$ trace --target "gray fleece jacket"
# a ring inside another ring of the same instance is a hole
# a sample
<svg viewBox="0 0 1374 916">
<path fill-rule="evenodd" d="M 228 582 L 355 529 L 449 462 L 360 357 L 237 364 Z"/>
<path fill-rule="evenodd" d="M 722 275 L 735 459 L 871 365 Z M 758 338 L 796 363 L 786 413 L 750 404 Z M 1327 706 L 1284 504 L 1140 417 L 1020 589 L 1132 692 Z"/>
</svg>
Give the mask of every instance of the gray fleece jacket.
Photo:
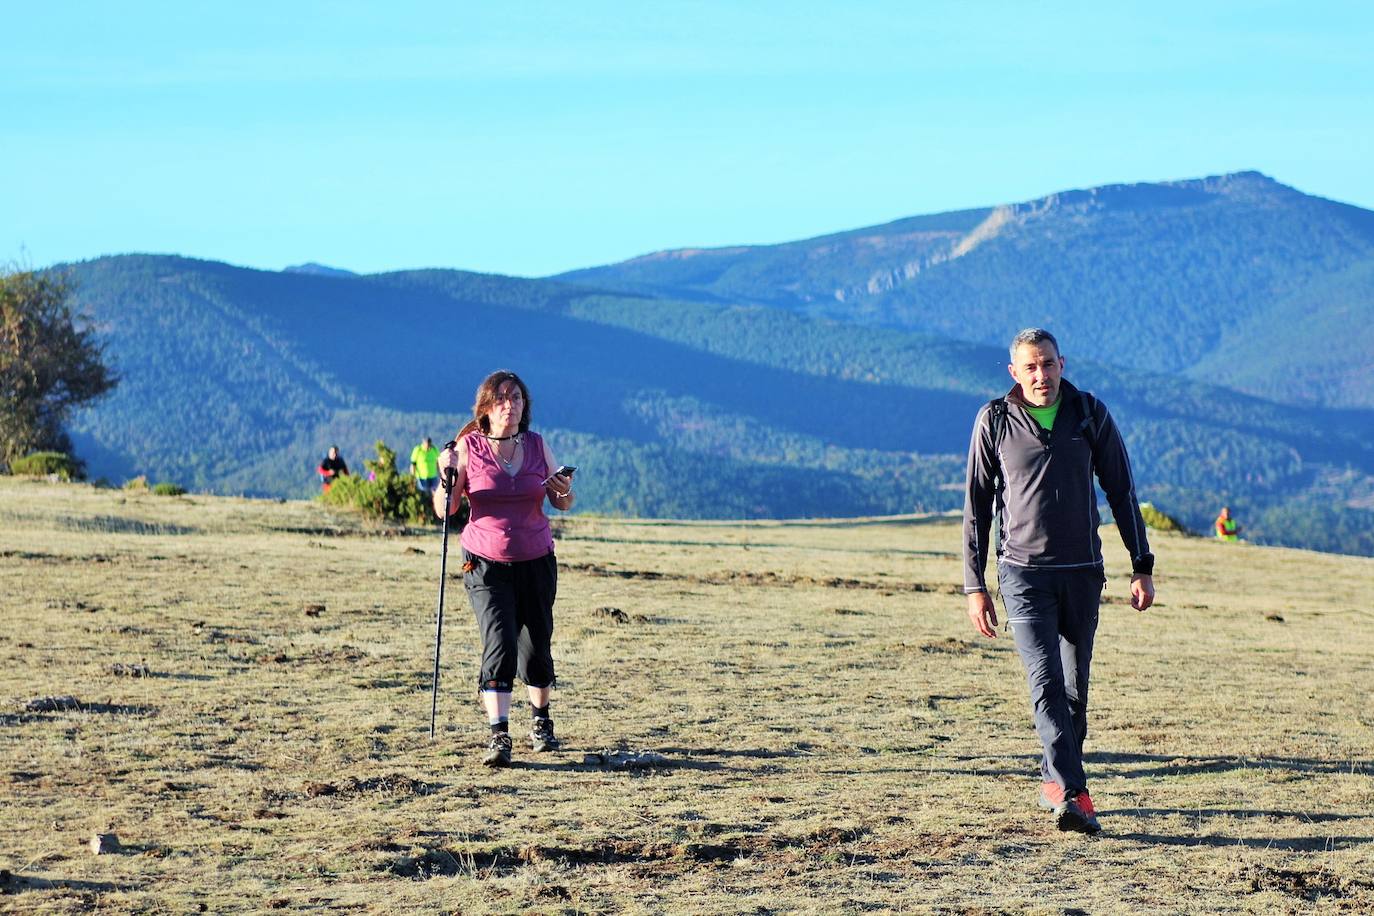
<svg viewBox="0 0 1374 916">
<path fill-rule="evenodd" d="M 985 405 L 977 415 L 968 455 L 963 525 L 964 593 L 986 591 L 985 571 L 991 526 L 995 515 L 999 517 L 998 562 L 1035 569 L 1070 569 L 1103 565 L 1094 474 L 1105 493 L 1136 574 L 1153 574 L 1153 564 L 1126 448 L 1107 407 L 1089 393 L 1085 398 L 1066 380 L 1061 380 L 1061 404 L 1052 431 L 1044 431 L 1026 409 L 1017 385 L 1007 394 L 1000 444 L 993 441 L 992 404 Z M 995 499 L 995 485 L 999 472 L 1006 476 L 1000 499 Z"/>
</svg>

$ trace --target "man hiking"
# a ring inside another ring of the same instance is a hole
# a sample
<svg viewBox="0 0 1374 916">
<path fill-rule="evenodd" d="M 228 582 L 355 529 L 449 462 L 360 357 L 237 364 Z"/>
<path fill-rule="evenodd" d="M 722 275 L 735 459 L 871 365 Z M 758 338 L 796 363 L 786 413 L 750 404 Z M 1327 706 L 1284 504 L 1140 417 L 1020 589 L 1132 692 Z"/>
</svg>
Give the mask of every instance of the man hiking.
<svg viewBox="0 0 1374 916">
<path fill-rule="evenodd" d="M 421 443 L 413 448 L 410 457 L 410 470 L 416 481 L 417 488 L 422 494 L 430 495 L 434 493 L 439 481 L 438 468 L 439 451 L 434 445 L 431 438 L 426 436 Z"/>
<path fill-rule="evenodd" d="M 340 476 L 347 476 L 349 472 L 347 465 L 340 453 L 337 445 L 331 445 L 326 456 L 317 467 L 317 472 L 320 478 L 323 492 L 328 492 L 332 483 Z"/>
<path fill-rule="evenodd" d="M 1054 812 L 1059 829 L 1095 834 L 1100 828 L 1087 787 L 1081 752 L 1086 735 L 1089 670 L 1104 576 L 1094 475 L 1103 489 L 1132 562 L 1131 605 L 1142 612 L 1154 602 L 1153 565 L 1125 446 L 1106 405 L 1061 377 L 1065 363 L 1054 336 L 1044 329 L 1023 329 L 1011 342 L 1009 371 L 1016 383 L 1008 393 L 979 410 L 968 454 L 963 531 L 964 584 L 970 620 L 981 635 L 995 638 L 998 619 L 984 579 L 990 529 L 995 515 L 998 522 L 997 568 L 999 587 L 1016 647 L 1027 673 L 1036 731 L 1042 744 L 1040 805 Z"/>
</svg>

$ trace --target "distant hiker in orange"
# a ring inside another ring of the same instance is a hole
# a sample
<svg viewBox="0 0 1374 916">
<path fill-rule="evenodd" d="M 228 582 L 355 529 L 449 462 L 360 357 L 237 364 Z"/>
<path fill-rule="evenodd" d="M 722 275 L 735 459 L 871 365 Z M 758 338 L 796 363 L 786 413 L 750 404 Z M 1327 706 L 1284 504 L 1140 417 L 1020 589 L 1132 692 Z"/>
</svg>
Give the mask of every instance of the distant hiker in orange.
<svg viewBox="0 0 1374 916">
<path fill-rule="evenodd" d="M 333 481 L 339 476 L 347 476 L 349 472 L 347 465 L 340 455 L 338 447 L 334 445 L 329 448 L 327 456 L 323 459 L 317 469 L 317 473 L 321 476 L 322 492 L 328 492 Z"/>
<path fill-rule="evenodd" d="M 1228 507 L 1222 507 L 1215 523 L 1215 534 L 1218 539 L 1228 542 L 1238 542 L 1239 525 L 1232 517 Z"/>
</svg>

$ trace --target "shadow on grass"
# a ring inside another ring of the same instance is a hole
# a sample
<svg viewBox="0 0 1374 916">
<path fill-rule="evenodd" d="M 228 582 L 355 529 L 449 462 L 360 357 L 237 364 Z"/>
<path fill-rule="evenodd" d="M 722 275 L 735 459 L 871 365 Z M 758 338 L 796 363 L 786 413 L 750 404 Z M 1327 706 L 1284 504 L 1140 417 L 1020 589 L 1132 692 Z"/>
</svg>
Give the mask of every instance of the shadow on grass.
<svg viewBox="0 0 1374 916">
<path fill-rule="evenodd" d="M 120 516 L 95 516 L 87 518 L 62 518 L 57 520 L 60 525 L 71 530 L 89 532 L 166 536 L 178 536 L 201 533 L 198 528 L 166 523 L 156 523 Z"/>
<path fill-rule="evenodd" d="M 1218 848 L 1243 847 L 1255 849 L 1270 849 L 1289 852 L 1322 852 L 1344 847 L 1357 846 L 1374 843 L 1374 837 L 1365 836 L 1243 837 L 1216 835 L 1193 836 L 1134 833 L 1110 833 L 1107 838 L 1133 841 L 1151 845 Z"/>
<path fill-rule="evenodd" d="M 808 757 L 817 756 L 810 746 L 779 749 L 749 748 L 713 749 L 674 747 L 660 748 L 663 754 L 684 757 L 732 758 L 744 758 L 767 759 Z"/>
<path fill-rule="evenodd" d="M 7 870 L 0 870 L 0 895 L 11 895 L 30 891 L 65 890 L 83 893 L 102 893 L 142 890 L 143 885 L 81 880 L 53 879 L 12 873 Z"/>
<path fill-rule="evenodd" d="M 103 703 L 82 703 L 70 708 L 37 710 L 18 713 L 8 713 L 0 714 L 0 726 L 12 726 L 31 723 L 63 720 L 73 715 L 92 714 L 102 714 L 144 717 L 156 715 L 159 711 L 156 707 Z"/>
<path fill-rule="evenodd" d="M 1374 761 L 1361 759 L 1321 759 L 1285 756 L 1167 755 L 1131 753 L 1092 752 L 1084 755 L 1084 766 L 1106 768 L 1106 772 L 1090 772 L 1088 777 L 1105 776 L 1129 778 L 1183 776 L 1195 774 L 1253 770 L 1284 770 L 1305 774 L 1374 773 Z M 1018 755 L 959 755 L 951 758 L 956 766 L 932 769 L 929 771 L 971 776 L 1039 776 L 1039 754 Z M 978 761 L 1012 762 L 1024 759 L 1024 766 L 982 766 Z"/>
<path fill-rule="evenodd" d="M 1113 769 L 1110 775 L 1129 778 L 1152 776 L 1184 775 L 1239 770 L 1286 770 L 1308 774 L 1365 773 L 1374 771 L 1374 761 L 1354 759 L 1321 759 L 1285 756 L 1186 755 L 1167 755 L 1128 753 L 1095 752 L 1083 755 L 1085 764 L 1115 767 L 1126 765 L 1126 769 Z"/>
<path fill-rule="evenodd" d="M 1374 819 L 1374 813 L 1308 812 L 1285 810 L 1194 808 L 1124 808 L 1100 812 L 1106 816 L 1166 816 L 1179 815 L 1197 818 L 1231 818 L 1244 819 L 1253 818 L 1292 819 L 1314 823 Z"/>
<path fill-rule="evenodd" d="M 602 764 L 586 761 L 580 756 L 575 759 L 559 760 L 513 760 L 512 769 L 540 771 L 619 773 L 634 776 L 669 773 L 681 770 L 721 772 L 737 769 L 714 761 L 709 761 L 669 757 L 665 762 L 630 765 Z"/>
</svg>

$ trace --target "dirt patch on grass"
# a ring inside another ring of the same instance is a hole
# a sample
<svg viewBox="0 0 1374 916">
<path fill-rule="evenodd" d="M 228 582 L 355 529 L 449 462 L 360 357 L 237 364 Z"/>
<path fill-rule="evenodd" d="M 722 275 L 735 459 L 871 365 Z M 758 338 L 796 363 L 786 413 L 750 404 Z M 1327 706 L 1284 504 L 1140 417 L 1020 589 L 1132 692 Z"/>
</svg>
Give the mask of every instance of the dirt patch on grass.
<svg viewBox="0 0 1374 916">
<path fill-rule="evenodd" d="M 426 795 L 436 790 L 432 785 L 401 774 L 389 774 L 362 780 L 352 777 L 336 783 L 308 783 L 303 789 L 301 794 L 308 798 L 332 795 L 344 797 L 372 794 L 401 795 Z"/>
<path fill-rule="evenodd" d="M 112 664 L 110 670 L 112 675 L 118 677 L 146 678 L 151 676 L 151 672 L 147 665 L 141 662 L 137 663 L 133 663 L 117 662 Z"/>
<path fill-rule="evenodd" d="M 114 557 L 102 554 L 93 554 L 82 556 L 70 556 L 23 550 L 5 550 L 0 552 L 0 559 L 14 559 L 44 563 L 65 563 L 98 564 L 114 562 Z"/>
<path fill-rule="evenodd" d="M 641 624 L 647 624 L 652 622 L 650 618 L 642 614 L 630 614 L 617 607 L 603 606 L 595 608 L 592 612 L 593 617 L 603 618 L 620 625 L 632 623 Z"/>
<path fill-rule="evenodd" d="M 83 518 L 78 517 L 57 519 L 58 524 L 65 528 L 78 531 L 108 533 L 144 535 L 177 536 L 199 533 L 199 529 L 182 525 L 162 523 L 153 523 L 127 517 L 106 515 Z"/>
<path fill-rule="evenodd" d="M 344 799 L 370 795 L 405 796 L 425 796 L 437 791 L 441 786 L 421 781 L 400 773 L 393 773 L 361 779 L 352 777 L 337 781 L 309 781 L 297 789 L 269 788 L 262 791 L 264 806 L 256 811 L 254 816 L 273 818 L 284 816 L 275 810 L 284 802 L 329 797 Z"/>
<path fill-rule="evenodd" d="M 656 865 L 676 862 L 686 865 L 734 862 L 739 859 L 776 855 L 783 852 L 800 852 L 815 856 L 830 855 L 843 845 L 865 837 L 868 828 L 834 826 L 797 836 L 757 835 L 719 842 L 643 842 L 616 840 L 584 845 L 532 844 L 483 850 L 428 849 L 418 854 L 397 857 L 384 864 L 384 870 L 402 877 L 425 879 L 477 872 L 511 872 L 528 865 L 555 863 L 566 866 L 607 865 Z"/>
<path fill-rule="evenodd" d="M 73 696 L 48 696 L 32 699 L 25 704 L 20 719 L 42 719 L 56 713 L 76 713 L 139 716 L 155 715 L 158 711 L 152 707 L 120 704 L 109 702 L 87 702 Z"/>
<path fill-rule="evenodd" d="M 254 659 L 259 664 L 294 665 L 322 664 L 331 665 L 343 663 L 352 665 L 365 660 L 369 657 L 363 650 L 353 646 L 345 645 L 331 649 L 317 649 L 311 652 L 293 656 L 283 651 L 263 653 Z"/>
<path fill-rule="evenodd" d="M 943 654 L 964 655 L 973 652 L 977 647 L 971 642 L 954 637 L 947 637 L 941 640 L 923 644 L 919 647 L 921 652 L 929 654 Z"/>
<path fill-rule="evenodd" d="M 1294 869 L 1270 867 L 1253 863 L 1241 872 L 1240 877 L 1251 893 L 1277 891 L 1290 896 L 1309 901 L 1315 901 L 1322 898 L 1374 897 L 1374 881 L 1340 875 L 1324 867 L 1309 869 Z"/>
<path fill-rule="evenodd" d="M 673 581 L 709 585 L 740 585 L 786 587 L 813 587 L 873 590 L 895 593 L 900 592 L 962 594 L 962 588 L 954 585 L 913 582 L 874 582 L 842 577 L 820 577 L 764 571 L 737 570 L 698 574 L 643 570 L 617 569 L 595 563 L 564 563 L 562 568 L 594 576 L 649 581 Z"/>
<path fill-rule="evenodd" d="M 214 628 L 207 629 L 204 622 L 197 621 L 191 624 L 192 629 L 195 634 L 203 637 L 205 642 L 213 644 L 227 644 L 258 645 L 261 641 L 254 637 L 242 634 L 228 632 Z"/>
</svg>

